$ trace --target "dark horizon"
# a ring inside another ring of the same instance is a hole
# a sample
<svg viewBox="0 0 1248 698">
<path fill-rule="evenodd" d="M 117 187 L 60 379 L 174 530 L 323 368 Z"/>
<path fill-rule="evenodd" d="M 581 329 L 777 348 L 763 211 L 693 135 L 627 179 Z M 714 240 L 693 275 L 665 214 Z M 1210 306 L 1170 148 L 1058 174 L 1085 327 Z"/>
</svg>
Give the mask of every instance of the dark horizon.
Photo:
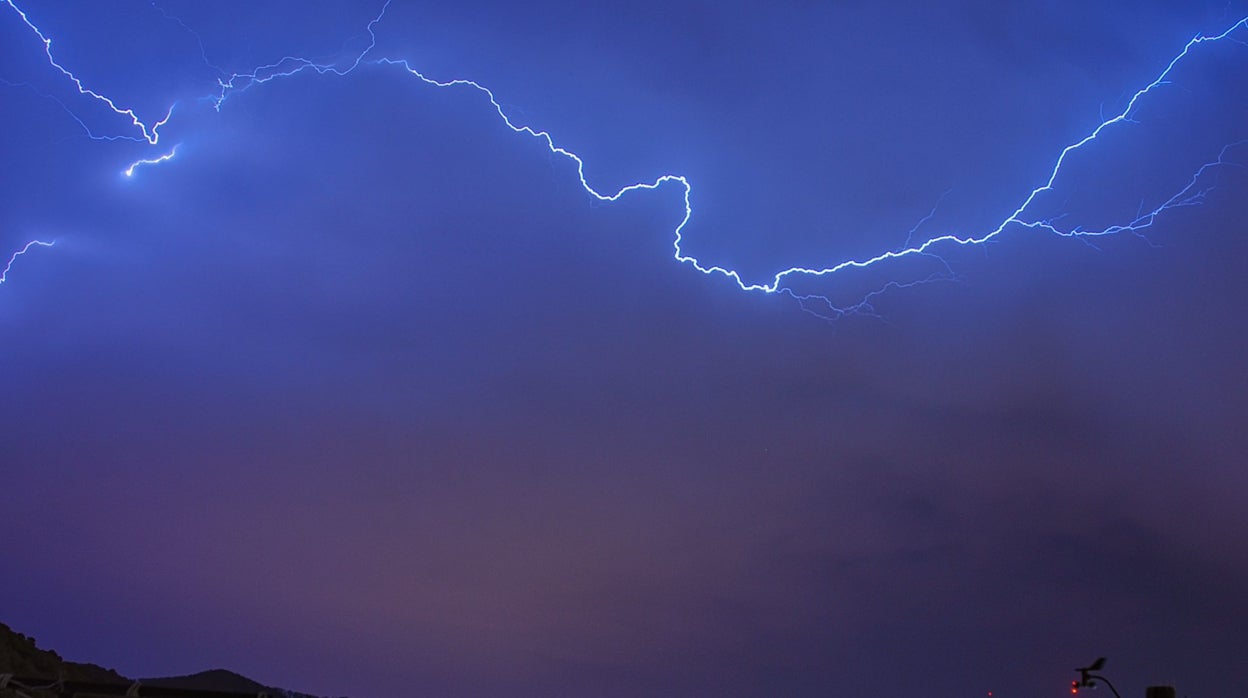
<svg viewBox="0 0 1248 698">
<path fill-rule="evenodd" d="M 188 674 L 219 665 L 257 680 L 319 695 L 824 695 L 830 692 L 984 698 L 1058 698 L 1098 655 L 1124 698 L 1171 683 L 1189 698 L 1228 696 L 1248 685 L 1248 27 L 1228 40 L 1197 45 L 1129 115 L 1072 155 L 1052 187 L 989 244 L 933 246 L 932 253 L 827 275 L 786 277 L 788 293 L 743 292 L 734 279 L 672 258 L 690 182 L 690 222 L 680 232 L 681 253 L 738 273 L 746 286 L 795 266 L 823 269 L 945 236 L 983 237 L 1043 185 L 1066 146 L 1079 142 L 1159 76 L 1195 35 L 1216 35 L 1248 16 L 1248 2 L 0 4 L 0 619 L 68 656 L 135 676 Z M 428 85 L 392 62 L 218 83 L 288 57 L 304 56 L 321 66 L 403 60 L 433 80 L 471 79 L 488 88 L 514 123 L 547 133 L 584 161 L 586 178 L 600 193 L 664 176 L 686 177 L 604 203 L 582 189 L 576 165 L 539 138 L 513 132 L 483 94 Z M 56 61 L 150 126 L 176 105 L 156 144 L 101 102 L 77 93 L 15 8 L 50 38 Z M 1102 229 L 1165 208 L 1139 235 L 1053 235 Z"/>
</svg>

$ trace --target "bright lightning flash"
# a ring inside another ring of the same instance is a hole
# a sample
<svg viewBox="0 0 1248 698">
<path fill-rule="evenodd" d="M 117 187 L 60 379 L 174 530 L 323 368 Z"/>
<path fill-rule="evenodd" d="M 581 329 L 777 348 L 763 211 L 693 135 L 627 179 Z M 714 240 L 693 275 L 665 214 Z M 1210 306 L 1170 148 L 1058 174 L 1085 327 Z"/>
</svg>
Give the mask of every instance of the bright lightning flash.
<svg viewBox="0 0 1248 698">
<path fill-rule="evenodd" d="M 871 300 L 882 293 L 946 277 L 938 275 L 910 282 L 889 281 L 854 305 L 839 307 L 823 296 L 798 293 L 786 284 L 793 277 L 830 277 L 844 270 L 867 268 L 910 257 L 937 257 L 940 248 L 983 245 L 1013 227 L 1084 239 L 1126 233 L 1141 233 L 1169 210 L 1201 203 L 1210 189 L 1203 185 L 1207 171 L 1234 163 L 1227 159 L 1231 149 L 1244 143 L 1228 144 L 1215 158 L 1201 166 L 1182 188 L 1154 208 L 1139 212 L 1135 218 L 1094 230 L 1058 227 L 1055 219 L 1037 219 L 1027 214 L 1039 195 L 1052 190 L 1070 156 L 1092 145 L 1105 131 L 1134 120 L 1140 101 L 1168 82 L 1176 67 L 1201 45 L 1225 41 L 1246 44 L 1245 38 L 1235 35 L 1248 28 L 1248 17 L 1239 20 L 1217 35 L 1193 37 L 1156 78 L 1134 93 L 1121 112 L 1104 119 L 1085 137 L 1063 148 L 1043 183 L 1030 191 L 1013 210 L 991 229 L 971 236 L 940 235 L 915 243 L 912 229 L 905 246 L 862 259 L 849 259 L 824 266 L 793 266 L 775 273 L 768 281 L 746 281 L 736 269 L 702 261 L 682 251 L 683 232 L 693 215 L 693 187 L 686 175 L 666 174 L 612 191 L 602 191 L 588 182 L 582 157 L 558 145 L 551 133 L 514 121 L 490 89 L 470 79 L 439 80 L 428 76 L 403 59 L 371 56 L 377 44 L 376 27 L 383 20 L 391 0 L 386 0 L 379 13 L 366 26 L 370 43 L 353 58 L 326 63 L 293 56 L 218 80 L 218 93 L 209 99 L 219 112 L 231 94 L 308 71 L 345 77 L 362 66 L 397 67 L 426 85 L 438 88 L 462 88 L 480 92 L 508 129 L 540 140 L 551 153 L 574 162 L 581 187 L 594 199 L 611 203 L 630 193 L 673 185 L 682 189 L 684 214 L 673 232 L 673 259 L 707 275 L 727 277 L 742 291 L 786 294 L 797 300 L 805 311 L 829 319 L 852 313 L 872 313 Z M 162 118 L 148 125 L 131 109 L 121 107 L 111 99 L 87 87 L 77 76 L 58 62 L 52 50 L 52 41 L 13 0 L 3 0 L 42 43 L 48 63 L 75 86 L 79 93 L 102 103 L 136 130 L 138 135 L 118 136 L 157 145 L 160 129 L 172 118 L 172 107 Z M 176 147 L 166 154 L 132 163 L 122 172 L 130 178 L 138 167 L 165 162 L 175 157 Z M 162 15 L 188 29 L 185 24 L 161 10 Z M 207 59 L 201 40 L 200 49 L 207 66 L 215 68 Z"/>
<path fill-rule="evenodd" d="M 123 171 L 123 175 L 128 178 L 133 176 L 137 168 L 147 165 L 155 165 L 173 159 L 177 152 L 178 146 L 174 146 L 171 151 L 163 155 L 154 158 L 138 160 L 131 164 Z"/>
</svg>

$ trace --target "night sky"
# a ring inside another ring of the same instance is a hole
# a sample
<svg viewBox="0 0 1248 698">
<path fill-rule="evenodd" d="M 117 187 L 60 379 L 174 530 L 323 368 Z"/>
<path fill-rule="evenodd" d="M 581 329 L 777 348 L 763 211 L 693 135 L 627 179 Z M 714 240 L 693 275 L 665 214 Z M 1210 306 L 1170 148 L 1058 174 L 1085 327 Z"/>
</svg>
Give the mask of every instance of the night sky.
<svg viewBox="0 0 1248 698">
<path fill-rule="evenodd" d="M 364 62 L 345 76 L 311 70 L 234 90 L 215 111 L 218 80 L 297 55 L 344 72 L 368 45 L 380 2 L 16 2 L 51 40 L 56 61 L 150 125 L 177 103 L 157 145 L 54 69 L 14 7 L 0 2 L 0 263 L 32 239 L 56 241 L 14 259 L 0 293 L 0 620 L 66 655 L 144 677 L 227 667 L 266 683 L 357 698 L 414 696 L 892 696 L 1060 698 L 1078 667 L 1101 655 L 1124 698 L 1163 682 L 1194 698 L 1242 695 L 1248 680 L 1248 225 L 1248 145 L 1198 180 L 1199 204 L 1168 209 L 1144 233 L 1079 239 L 1013 225 L 986 245 L 958 246 L 817 278 L 791 278 L 790 290 L 828 302 L 750 291 L 672 258 L 685 203 L 678 182 L 601 203 L 582 189 L 574 163 L 505 125 L 481 91 L 428 86 L 399 67 Z M 1242 1 L 840 2 L 518 2 L 393 0 L 366 59 L 404 59 L 432 79 L 470 78 L 490 88 L 508 115 L 584 158 L 587 181 L 603 192 L 675 173 L 693 184 L 683 252 L 762 284 L 789 266 L 825 267 L 943 236 L 991 232 L 1048 178 L 1061 151 L 1125 108 L 1197 34 L 1219 35 L 1248 14 Z M 1099 230 L 1163 203 L 1248 131 L 1248 28 L 1196 47 L 1130 116 L 1074 155 L 1026 216 L 1069 230 Z M 178 145 L 174 159 L 121 173 Z"/>
</svg>

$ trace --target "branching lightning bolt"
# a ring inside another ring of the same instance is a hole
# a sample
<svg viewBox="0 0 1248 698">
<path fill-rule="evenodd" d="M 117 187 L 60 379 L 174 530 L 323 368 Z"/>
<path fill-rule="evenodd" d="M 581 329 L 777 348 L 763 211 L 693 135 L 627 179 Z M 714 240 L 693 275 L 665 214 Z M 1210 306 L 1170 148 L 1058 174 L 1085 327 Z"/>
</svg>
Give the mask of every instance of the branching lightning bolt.
<svg viewBox="0 0 1248 698">
<path fill-rule="evenodd" d="M 682 250 L 685 230 L 693 216 L 693 183 L 684 175 L 665 174 L 611 191 L 601 190 L 590 183 L 582 156 L 559 145 L 550 132 L 517 122 L 508 114 L 492 90 L 471 79 L 438 80 L 425 74 L 404 58 L 372 57 L 377 45 L 376 27 L 385 16 L 391 1 L 386 0 L 378 14 L 366 25 L 370 43 L 351 58 L 326 63 L 289 55 L 274 62 L 218 79 L 217 93 L 209 99 L 218 112 L 234 93 L 309 71 L 345 77 L 364 66 L 397 68 L 426 85 L 438 88 L 461 88 L 475 91 L 484 97 L 504 124 L 514 132 L 540 140 L 552 154 L 573 162 L 579 182 L 585 192 L 598 201 L 613 202 L 633 192 L 655 190 L 671 184 L 682 191 L 683 215 L 673 231 L 673 258 L 705 275 L 729 278 L 741 291 L 785 294 L 798 301 L 803 310 L 827 319 L 849 314 L 873 314 L 872 300 L 880 294 L 953 276 L 946 264 L 941 272 L 910 282 L 889 281 L 850 306 L 838 306 L 824 296 L 797 292 L 788 284 L 793 277 L 830 277 L 842 271 L 867 268 L 906 258 L 925 256 L 945 261 L 936 254 L 940 248 L 984 245 L 1014 227 L 1087 240 L 1102 236 L 1144 233 L 1166 211 L 1203 202 L 1210 188 L 1202 185 L 1209 169 L 1238 164 L 1229 159 L 1232 150 L 1245 144 L 1245 140 L 1225 146 L 1215 158 L 1198 168 L 1184 186 L 1156 207 L 1140 209 L 1135 218 L 1094 230 L 1058 227 L 1056 218 L 1032 219 L 1026 214 L 1040 195 L 1052 190 L 1070 156 L 1094 143 L 1107 130 L 1124 123 L 1134 123 L 1139 102 L 1170 80 L 1175 68 L 1202 44 L 1224 41 L 1247 45 L 1236 33 L 1248 28 L 1248 17 L 1239 20 L 1217 35 L 1193 37 L 1154 80 L 1134 93 L 1120 112 L 1105 118 L 1083 138 L 1062 149 L 1043 184 L 1030 191 L 1014 209 L 990 230 L 974 235 L 943 234 L 913 243 L 917 228 L 933 217 L 930 213 L 911 230 L 903 245 L 868 258 L 849 259 L 821 267 L 793 266 L 777 272 L 767 281 L 747 281 L 738 270 L 700 260 Z M 93 138 L 128 138 L 156 146 L 160 130 L 173 116 L 172 106 L 160 120 L 147 124 L 131 109 L 121 107 L 111 99 L 91 89 L 55 59 L 51 40 L 13 0 L 3 0 L 41 42 L 49 64 L 75 86 L 80 93 L 104 104 L 117 115 L 127 119 L 139 135 L 95 136 L 78 117 L 74 117 Z M 209 62 L 201 37 L 183 22 L 152 3 L 156 10 L 194 35 L 206 65 L 223 75 L 227 72 Z M 177 152 L 176 145 L 169 153 L 133 162 L 122 172 L 131 177 L 137 168 L 171 160 Z"/>
<path fill-rule="evenodd" d="M 137 116 L 134 110 L 120 107 L 110 98 L 89 88 L 73 73 L 58 62 L 52 50 L 52 40 L 39 29 L 24 11 L 11 0 L 5 0 L 6 4 L 15 11 L 22 21 L 41 41 L 49 64 L 72 82 L 80 94 L 90 97 L 104 104 L 117 115 L 128 118 L 133 126 L 140 131 L 142 139 L 153 145 L 159 142 L 159 129 L 166 124 L 172 115 L 172 105 L 164 117 L 149 126 Z"/>
</svg>

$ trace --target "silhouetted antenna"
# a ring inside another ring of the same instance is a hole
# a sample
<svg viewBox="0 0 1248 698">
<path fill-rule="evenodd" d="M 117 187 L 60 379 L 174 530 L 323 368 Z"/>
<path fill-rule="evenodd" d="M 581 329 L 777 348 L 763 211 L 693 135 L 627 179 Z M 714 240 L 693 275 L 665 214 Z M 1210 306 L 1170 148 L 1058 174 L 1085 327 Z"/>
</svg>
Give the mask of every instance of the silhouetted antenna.
<svg viewBox="0 0 1248 698">
<path fill-rule="evenodd" d="M 1106 657 L 1099 657 L 1092 663 L 1085 667 L 1074 669 L 1079 672 L 1080 678 L 1076 681 L 1072 681 L 1071 690 L 1072 694 L 1076 694 L 1080 688 L 1095 688 L 1097 685 L 1097 681 L 1101 681 L 1110 688 L 1116 698 L 1121 698 L 1120 694 L 1109 680 L 1103 676 L 1093 672 L 1099 672 L 1104 666 L 1106 662 Z"/>
</svg>

